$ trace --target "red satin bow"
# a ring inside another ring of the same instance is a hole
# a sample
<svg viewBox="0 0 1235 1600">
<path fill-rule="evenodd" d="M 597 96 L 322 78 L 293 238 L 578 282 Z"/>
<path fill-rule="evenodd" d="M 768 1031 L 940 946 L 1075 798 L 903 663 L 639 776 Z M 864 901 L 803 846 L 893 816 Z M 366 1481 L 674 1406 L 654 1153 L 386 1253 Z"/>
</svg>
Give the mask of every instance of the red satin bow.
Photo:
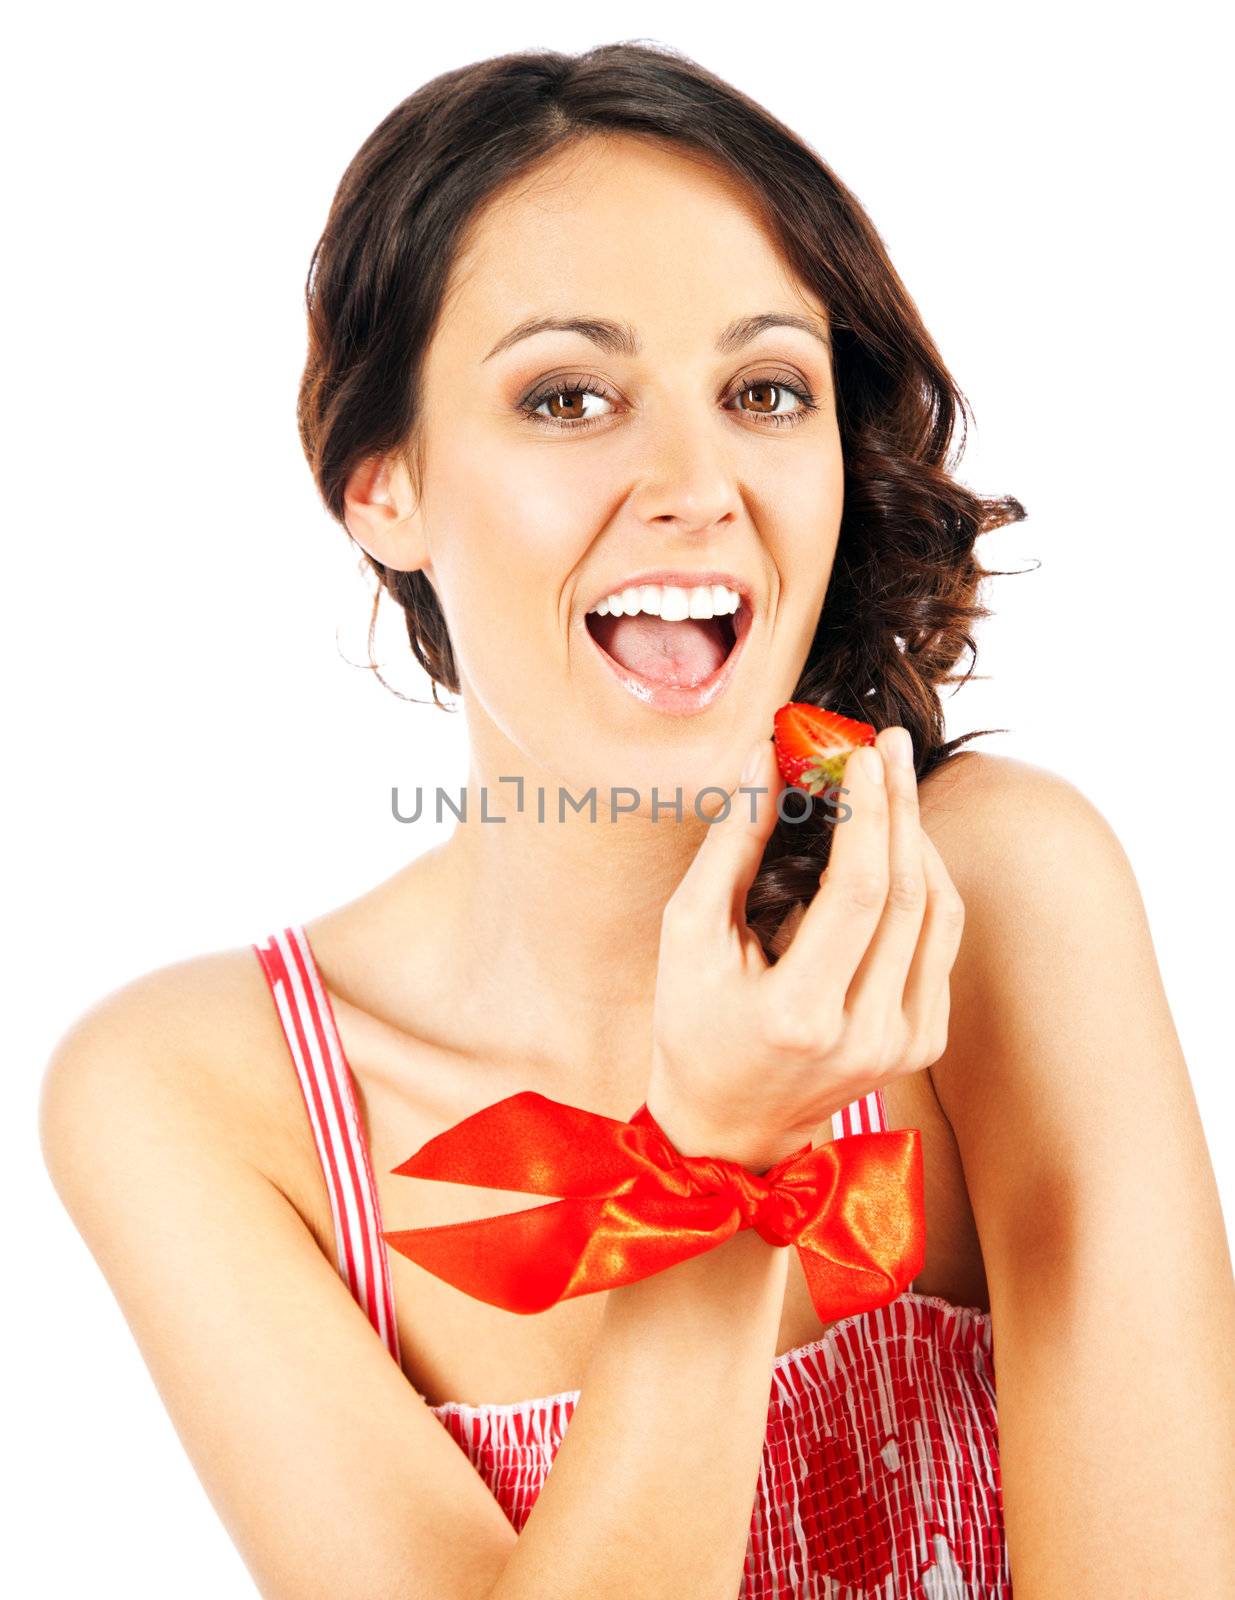
<svg viewBox="0 0 1235 1600">
<path fill-rule="evenodd" d="M 921 1268 L 926 1245 L 919 1129 L 854 1134 L 813 1149 L 807 1144 L 760 1177 L 733 1161 L 679 1155 L 644 1105 L 625 1123 L 526 1091 L 488 1106 L 431 1139 L 392 1173 L 512 1191 L 559 1196 L 557 1203 L 477 1220 L 382 1233 L 392 1248 L 474 1298 L 519 1313 L 536 1313 L 568 1298 L 634 1282 L 716 1246 L 743 1228 L 754 1227 L 769 1244 L 797 1246 L 814 1307 L 824 1322 L 876 1308 L 897 1297 Z"/>
</svg>

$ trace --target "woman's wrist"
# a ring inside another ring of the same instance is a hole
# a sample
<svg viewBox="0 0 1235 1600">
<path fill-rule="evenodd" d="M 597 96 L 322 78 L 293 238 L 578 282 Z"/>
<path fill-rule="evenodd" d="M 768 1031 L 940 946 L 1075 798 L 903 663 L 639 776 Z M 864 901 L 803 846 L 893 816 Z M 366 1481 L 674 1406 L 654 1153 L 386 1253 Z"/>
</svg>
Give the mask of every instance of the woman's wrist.
<svg viewBox="0 0 1235 1600">
<path fill-rule="evenodd" d="M 809 1134 L 796 1139 L 786 1136 L 772 1137 L 754 1132 L 716 1127 L 679 1102 L 663 1082 L 650 1085 L 645 1105 L 648 1111 L 678 1154 L 684 1157 L 702 1157 L 733 1162 L 760 1176 L 809 1142 Z"/>
</svg>

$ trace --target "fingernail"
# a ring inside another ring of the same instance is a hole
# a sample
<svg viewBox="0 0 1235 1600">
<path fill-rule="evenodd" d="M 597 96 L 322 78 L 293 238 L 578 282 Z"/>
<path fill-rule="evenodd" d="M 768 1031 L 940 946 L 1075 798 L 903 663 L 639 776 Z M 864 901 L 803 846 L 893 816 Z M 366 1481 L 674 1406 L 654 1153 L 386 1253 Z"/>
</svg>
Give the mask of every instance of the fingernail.
<svg viewBox="0 0 1235 1600">
<path fill-rule="evenodd" d="M 907 729 L 902 726 L 894 726 L 887 734 L 887 751 L 893 764 L 902 767 L 911 767 L 913 753 L 911 737 Z"/>
<path fill-rule="evenodd" d="M 861 760 L 864 773 L 876 784 L 884 784 L 884 773 L 882 757 L 880 752 L 875 746 L 864 746 L 859 751 L 859 759 Z"/>
<path fill-rule="evenodd" d="M 762 740 L 750 752 L 741 771 L 740 782 L 745 783 L 750 781 L 757 773 L 762 756 L 764 745 Z"/>
</svg>

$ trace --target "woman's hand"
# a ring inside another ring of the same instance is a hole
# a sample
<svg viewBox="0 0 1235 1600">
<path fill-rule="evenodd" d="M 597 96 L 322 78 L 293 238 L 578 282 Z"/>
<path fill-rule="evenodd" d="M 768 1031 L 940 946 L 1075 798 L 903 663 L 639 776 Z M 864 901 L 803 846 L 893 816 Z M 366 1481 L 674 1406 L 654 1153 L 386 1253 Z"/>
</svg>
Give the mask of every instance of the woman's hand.
<svg viewBox="0 0 1235 1600">
<path fill-rule="evenodd" d="M 762 1172 L 808 1142 L 833 1112 L 898 1077 L 920 1071 L 942 1056 L 947 1037 L 950 974 L 961 940 L 964 905 L 919 819 L 917 784 L 912 762 L 891 759 L 901 729 L 884 729 L 876 744 L 851 753 L 843 772 L 844 794 L 852 815 L 835 823 L 828 867 L 785 952 L 772 967 L 744 917 L 745 900 L 776 822 L 776 799 L 784 787 L 771 741 L 762 741 L 754 771 L 740 783 L 767 790 L 753 797 L 735 790 L 726 819 L 710 824 L 704 842 L 663 913 L 653 1027 L 653 1057 L 647 1107 L 680 1154 L 722 1157 Z"/>
</svg>

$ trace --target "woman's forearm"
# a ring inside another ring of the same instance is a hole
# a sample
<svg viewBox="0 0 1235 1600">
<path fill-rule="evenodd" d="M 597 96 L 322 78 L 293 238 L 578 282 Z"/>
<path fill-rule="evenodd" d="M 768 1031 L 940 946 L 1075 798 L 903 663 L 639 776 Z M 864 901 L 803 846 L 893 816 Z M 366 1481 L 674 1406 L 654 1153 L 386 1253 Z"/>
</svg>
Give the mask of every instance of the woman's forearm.
<svg viewBox="0 0 1235 1600">
<path fill-rule="evenodd" d="M 767 1419 L 772 1370 L 787 1278 L 787 1248 L 770 1245 L 750 1228 L 709 1251 L 633 1284 L 611 1290 L 578 1400 L 552 1468 L 490 1600 L 733 1600 L 740 1587 Z"/>
</svg>

